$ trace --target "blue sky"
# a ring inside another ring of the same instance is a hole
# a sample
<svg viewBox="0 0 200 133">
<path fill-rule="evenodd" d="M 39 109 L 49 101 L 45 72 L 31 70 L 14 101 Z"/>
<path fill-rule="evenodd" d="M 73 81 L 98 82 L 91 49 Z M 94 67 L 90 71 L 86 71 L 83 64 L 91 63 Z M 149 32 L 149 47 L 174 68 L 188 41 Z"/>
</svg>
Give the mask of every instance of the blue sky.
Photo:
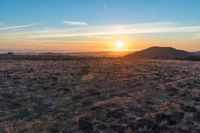
<svg viewBox="0 0 200 133">
<path fill-rule="evenodd" d="M 200 11 L 200 0 L 57 0 L 59 1 L 51 0 L 0 0 L 0 19 L 5 23 L 14 24 L 18 23 L 22 23 L 43 22 L 49 24 L 54 24 L 59 25 L 59 22 L 66 19 L 69 20 L 79 20 L 87 22 L 93 24 L 113 24 L 136 23 L 140 22 L 163 21 L 175 21 L 187 24 L 198 24 L 200 21 L 199 13 Z"/>
<path fill-rule="evenodd" d="M 1 39 L 0 47 L 4 48 L 8 45 L 7 49 L 12 48 L 18 48 L 27 47 L 27 49 L 31 49 L 29 45 L 18 46 L 26 42 L 41 47 L 50 39 L 52 44 L 58 45 L 60 43 L 70 45 L 66 42 L 73 41 L 77 41 L 77 38 L 83 38 L 78 40 L 78 43 L 87 41 L 91 43 L 100 41 L 96 38 L 100 36 L 100 40 L 109 41 L 107 40 L 113 41 L 116 35 L 121 35 L 119 38 L 126 41 L 131 35 L 136 40 L 141 40 L 142 43 L 149 43 L 142 47 L 149 46 L 151 42 L 157 44 L 164 43 L 174 45 L 179 48 L 188 49 L 186 44 L 180 44 L 183 42 L 191 42 L 194 48 L 188 48 L 190 50 L 200 49 L 198 36 L 200 38 L 200 1 L 198 0 L 56 0 L 0 0 L 0 34 L 2 35 Z M 101 37 L 109 34 L 110 38 L 108 36 L 103 37 Z M 30 40 L 30 38 L 34 38 L 35 40 Z M 161 28 L 166 30 L 160 31 Z M 36 34 L 40 32 L 40 36 Z M 20 36 L 22 40 L 18 40 Z M 80 46 L 76 43 L 77 47 Z M 117 28 L 121 26 L 123 28 Z M 57 33 L 55 34 L 50 34 L 51 33 Z M 49 39 L 40 39 L 45 38 Z"/>
</svg>

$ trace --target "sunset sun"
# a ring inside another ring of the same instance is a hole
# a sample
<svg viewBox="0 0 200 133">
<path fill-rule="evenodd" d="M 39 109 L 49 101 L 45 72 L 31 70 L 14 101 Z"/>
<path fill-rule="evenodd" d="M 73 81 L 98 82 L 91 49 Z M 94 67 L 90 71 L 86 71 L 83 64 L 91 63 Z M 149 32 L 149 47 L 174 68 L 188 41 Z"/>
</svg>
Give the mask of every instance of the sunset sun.
<svg viewBox="0 0 200 133">
<path fill-rule="evenodd" d="M 122 50 L 125 44 L 122 42 L 116 42 L 115 45 L 116 48 L 121 50 L 121 48 Z"/>
</svg>

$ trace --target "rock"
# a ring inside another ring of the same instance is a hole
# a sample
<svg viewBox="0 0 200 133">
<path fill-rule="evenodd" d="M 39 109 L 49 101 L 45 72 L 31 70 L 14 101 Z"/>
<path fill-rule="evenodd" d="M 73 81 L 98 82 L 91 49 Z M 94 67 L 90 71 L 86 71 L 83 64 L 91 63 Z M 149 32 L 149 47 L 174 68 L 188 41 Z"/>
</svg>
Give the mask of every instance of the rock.
<svg viewBox="0 0 200 133">
<path fill-rule="evenodd" d="M 85 107 L 90 105 L 95 101 L 92 99 L 87 99 L 82 102 L 81 103 L 82 106 Z"/>
<path fill-rule="evenodd" d="M 200 122 L 200 112 L 196 112 L 194 115 L 194 120 L 197 120 L 195 121 Z"/>
<path fill-rule="evenodd" d="M 200 97 L 193 97 L 192 100 L 197 101 L 195 102 L 200 102 Z"/>
<path fill-rule="evenodd" d="M 132 112 L 136 115 L 134 116 L 140 117 L 142 117 L 148 112 L 145 110 L 141 107 L 142 108 L 137 107 L 131 107 L 130 110 Z"/>
<path fill-rule="evenodd" d="M 143 129 L 149 130 L 147 131 L 155 130 L 157 126 L 156 125 L 154 122 L 148 119 L 140 119 L 136 121 L 136 126 L 134 127 L 138 130 Z"/>
<path fill-rule="evenodd" d="M 170 116 L 163 113 L 159 113 L 155 115 L 155 119 L 156 123 L 163 125 L 169 125 L 167 124 L 171 125 L 175 125 L 177 122 L 171 117 Z"/>
<path fill-rule="evenodd" d="M 128 121 L 135 121 L 137 119 L 135 117 L 132 117 L 128 118 Z"/>
<path fill-rule="evenodd" d="M 80 133 L 74 129 L 65 129 L 62 131 L 58 133 Z"/>
<path fill-rule="evenodd" d="M 84 75 L 88 74 L 90 71 L 90 66 L 86 65 L 82 67 L 81 68 L 81 74 Z"/>
<path fill-rule="evenodd" d="M 155 103 L 151 100 L 147 100 L 146 99 L 145 104 L 150 105 L 154 105 Z"/>
<path fill-rule="evenodd" d="M 112 125 L 109 127 L 115 131 L 115 132 L 120 133 L 125 133 L 126 127 L 121 125 Z"/>
<path fill-rule="evenodd" d="M 182 110 L 186 112 L 197 112 L 197 109 L 194 107 L 187 105 L 186 106 L 182 106 Z"/>
<path fill-rule="evenodd" d="M 16 103 L 1 103 L 0 106 L 0 110 L 10 110 L 11 108 L 11 110 L 21 107 L 21 105 Z"/>
<path fill-rule="evenodd" d="M 14 97 L 12 93 L 8 92 L 2 92 L 1 95 L 2 97 L 11 99 L 12 98 Z"/>
<path fill-rule="evenodd" d="M 0 117 L 0 122 L 3 121 L 9 120 L 13 120 L 24 119 L 24 118 L 29 116 L 32 114 L 28 111 L 26 110 L 22 110 L 20 111 L 19 111 L 10 115 L 8 115 Z"/>
<path fill-rule="evenodd" d="M 163 113 L 159 113 L 155 115 L 155 119 L 157 123 L 159 123 L 168 119 L 169 119 L 169 116 Z"/>
<path fill-rule="evenodd" d="M 175 88 L 167 88 L 165 92 L 168 93 L 169 96 L 174 96 L 178 94 L 179 90 Z"/>
<path fill-rule="evenodd" d="M 92 90 L 88 90 L 88 95 L 86 96 L 96 96 L 101 95 L 101 92 L 99 90 L 91 89 Z"/>
<path fill-rule="evenodd" d="M 98 125 L 98 129 L 105 130 L 109 128 L 107 124 L 102 123 Z"/>
<path fill-rule="evenodd" d="M 177 122 L 178 122 L 183 119 L 185 114 L 182 112 L 181 112 L 176 111 L 170 114 L 170 116 L 171 118 Z"/>
<path fill-rule="evenodd" d="M 87 132 L 92 132 L 93 131 L 93 127 L 92 120 L 90 118 L 86 117 L 81 117 L 83 118 L 80 118 L 78 122 L 79 128 L 81 130 L 83 130 Z"/>
<path fill-rule="evenodd" d="M 71 89 L 66 87 L 63 88 L 64 94 L 63 92 L 64 95 L 67 94 L 71 93 Z"/>
<path fill-rule="evenodd" d="M 50 133 L 59 133 L 59 130 L 55 128 L 51 128 L 50 131 Z"/>
<path fill-rule="evenodd" d="M 181 92 L 180 95 L 182 97 L 191 97 L 192 96 L 190 92 L 191 91 L 185 90 Z"/>
<path fill-rule="evenodd" d="M 133 130 L 137 129 L 136 128 L 136 123 L 137 122 L 132 121 L 128 122 L 128 127 Z"/>
<path fill-rule="evenodd" d="M 72 100 L 78 100 L 83 98 L 84 96 L 80 94 L 78 94 L 73 96 L 72 95 Z"/>
<path fill-rule="evenodd" d="M 49 113 L 50 111 L 51 113 L 51 110 L 48 106 L 44 105 L 43 106 L 39 106 L 34 108 L 34 111 L 37 115 L 37 117 L 41 117 L 41 116 Z"/>
<path fill-rule="evenodd" d="M 0 133 L 7 133 L 7 131 L 3 128 L 0 127 Z"/>
<path fill-rule="evenodd" d="M 30 116 L 32 114 L 27 110 L 23 110 L 19 111 L 14 114 L 13 115 L 12 119 L 24 119 L 26 117 Z"/>
<path fill-rule="evenodd" d="M 106 116 L 110 118 L 110 117 L 118 119 L 120 119 L 125 116 L 124 110 L 122 109 L 118 109 L 108 112 Z"/>
<path fill-rule="evenodd" d="M 156 127 L 156 129 L 152 132 L 155 133 L 166 133 L 168 130 L 168 126 L 160 126 Z M 182 132 L 181 131 L 181 133 L 182 133 Z"/>
</svg>

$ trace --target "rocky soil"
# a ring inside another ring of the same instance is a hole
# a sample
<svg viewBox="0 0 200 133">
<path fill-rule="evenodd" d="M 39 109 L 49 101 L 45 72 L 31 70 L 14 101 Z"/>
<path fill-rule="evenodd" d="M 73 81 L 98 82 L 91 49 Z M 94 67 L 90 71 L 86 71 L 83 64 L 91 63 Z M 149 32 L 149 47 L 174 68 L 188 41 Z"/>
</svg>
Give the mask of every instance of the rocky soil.
<svg viewBox="0 0 200 133">
<path fill-rule="evenodd" d="M 35 61 L 27 60 L 22 60 L 18 61 L 12 60 L 4 60 L 0 61 L 0 133 L 93 133 L 183 133 L 200 133 L 200 62 L 150 60 L 112 59 L 101 59 L 99 60 L 80 60 L 58 61 L 39 60 Z"/>
</svg>

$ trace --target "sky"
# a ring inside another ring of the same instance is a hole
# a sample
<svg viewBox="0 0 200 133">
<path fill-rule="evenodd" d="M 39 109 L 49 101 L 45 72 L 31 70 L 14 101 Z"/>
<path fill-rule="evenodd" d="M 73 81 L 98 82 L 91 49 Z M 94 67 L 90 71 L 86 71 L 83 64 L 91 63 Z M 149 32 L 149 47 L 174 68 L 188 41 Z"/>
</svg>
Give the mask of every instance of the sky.
<svg viewBox="0 0 200 133">
<path fill-rule="evenodd" d="M 117 42 L 123 42 L 125 45 L 121 51 L 134 51 L 153 46 L 167 46 L 190 51 L 200 51 L 200 0 L 0 0 L 0 52 L 14 51 L 19 52 L 86 52 L 109 51 L 115 51 L 118 49 L 113 45 Z"/>
</svg>

